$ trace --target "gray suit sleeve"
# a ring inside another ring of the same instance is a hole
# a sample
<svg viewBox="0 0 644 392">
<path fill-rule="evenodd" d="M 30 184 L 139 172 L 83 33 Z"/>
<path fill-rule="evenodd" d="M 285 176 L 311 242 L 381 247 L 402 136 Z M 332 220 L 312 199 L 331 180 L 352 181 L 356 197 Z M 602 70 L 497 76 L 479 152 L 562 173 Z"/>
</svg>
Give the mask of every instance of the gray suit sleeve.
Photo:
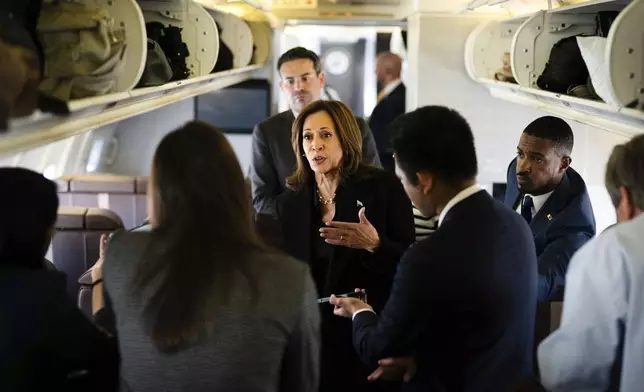
<svg viewBox="0 0 644 392">
<path fill-rule="evenodd" d="M 263 129 L 259 125 L 254 128 L 252 136 L 252 161 L 250 169 L 250 175 L 252 190 L 252 199 L 255 210 L 259 213 L 274 215 L 275 211 L 275 198 L 279 193 L 278 175 L 275 171 L 272 154 L 265 137 Z"/>
<path fill-rule="evenodd" d="M 360 129 L 362 134 L 363 154 L 363 159 L 364 163 L 381 168 L 382 167 L 377 150 L 376 143 L 370 128 L 366 121 L 361 118 L 357 118 Z"/>
<path fill-rule="evenodd" d="M 320 348 L 321 344 L 320 321 L 320 316 L 317 304 L 317 291 L 308 270 L 304 275 L 305 285 L 299 316 L 291 335 L 288 345 L 285 351 L 282 366 L 282 373 L 280 391 L 285 392 L 309 392 L 318 390 L 320 371 Z"/>
</svg>

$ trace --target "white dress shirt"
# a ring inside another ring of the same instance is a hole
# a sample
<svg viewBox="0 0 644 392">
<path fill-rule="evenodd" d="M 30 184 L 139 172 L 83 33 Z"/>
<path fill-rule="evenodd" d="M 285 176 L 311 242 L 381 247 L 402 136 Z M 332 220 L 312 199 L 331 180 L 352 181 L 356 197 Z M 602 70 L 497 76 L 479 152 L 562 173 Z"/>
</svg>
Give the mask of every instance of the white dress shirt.
<svg viewBox="0 0 644 392">
<path fill-rule="evenodd" d="M 389 83 L 384 87 L 383 88 L 380 94 L 382 100 L 383 99 L 390 94 L 402 83 L 402 79 L 397 79 Z"/>
<path fill-rule="evenodd" d="M 587 243 L 573 257 L 568 268 L 563 310 L 560 327 L 542 342 L 538 349 L 538 361 L 542 385 L 550 392 L 584 391 L 588 392 L 618 390 L 627 392 L 643 390 L 644 376 L 642 359 L 644 351 L 644 240 L 644 214 L 628 222 L 621 223 L 607 230 Z M 615 365 L 616 374 L 612 374 Z"/>
<path fill-rule="evenodd" d="M 455 205 L 476 193 L 480 191 L 484 190 L 480 185 L 476 184 L 462 190 L 449 201 L 442 210 L 439 215 L 438 224 L 439 227 L 450 209 L 454 207 Z"/>
</svg>

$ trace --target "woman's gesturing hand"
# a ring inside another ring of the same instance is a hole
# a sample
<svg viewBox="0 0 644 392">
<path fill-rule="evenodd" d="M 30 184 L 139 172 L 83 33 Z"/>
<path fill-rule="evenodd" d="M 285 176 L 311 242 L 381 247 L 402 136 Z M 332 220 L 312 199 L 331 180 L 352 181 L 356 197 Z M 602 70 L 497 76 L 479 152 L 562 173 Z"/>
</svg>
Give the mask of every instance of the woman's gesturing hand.
<svg viewBox="0 0 644 392">
<path fill-rule="evenodd" d="M 328 222 L 326 227 L 320 228 L 320 235 L 324 238 L 326 242 L 335 245 L 359 249 L 364 249 L 373 252 L 380 246 L 380 240 L 378 232 L 365 216 L 365 207 L 362 207 L 359 212 L 359 223 L 342 222 L 334 221 Z"/>
</svg>

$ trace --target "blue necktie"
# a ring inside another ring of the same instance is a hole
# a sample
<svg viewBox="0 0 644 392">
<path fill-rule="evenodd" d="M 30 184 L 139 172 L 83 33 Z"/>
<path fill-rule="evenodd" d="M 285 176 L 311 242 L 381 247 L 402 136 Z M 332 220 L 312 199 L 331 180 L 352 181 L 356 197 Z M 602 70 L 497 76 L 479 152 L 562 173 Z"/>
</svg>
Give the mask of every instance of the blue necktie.
<svg viewBox="0 0 644 392">
<path fill-rule="evenodd" d="M 533 202 L 532 197 L 528 195 L 525 195 L 522 202 L 521 210 L 521 214 L 529 225 L 532 219 L 532 209 L 534 205 Z"/>
</svg>

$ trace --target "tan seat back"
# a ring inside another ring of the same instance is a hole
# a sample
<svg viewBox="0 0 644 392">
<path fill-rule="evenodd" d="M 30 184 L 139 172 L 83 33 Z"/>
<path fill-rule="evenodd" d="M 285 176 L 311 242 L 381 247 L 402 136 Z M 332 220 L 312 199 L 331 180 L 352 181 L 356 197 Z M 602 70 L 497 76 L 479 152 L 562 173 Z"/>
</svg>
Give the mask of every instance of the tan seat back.
<svg viewBox="0 0 644 392">
<path fill-rule="evenodd" d="M 123 227 L 123 222 L 113 211 L 97 208 L 61 206 L 58 211 L 58 218 L 56 224 L 56 234 L 51 243 L 52 261 L 56 267 L 67 275 L 67 291 L 74 300 L 78 297 L 79 284 L 78 278 L 98 260 L 100 248 L 100 238 L 103 233 L 109 233 Z"/>
<path fill-rule="evenodd" d="M 123 220 L 125 228 L 130 229 L 142 225 L 147 215 L 146 199 L 147 187 L 147 177 L 124 176 L 108 174 L 83 174 L 65 176 L 58 179 L 60 206 L 67 206 L 97 207 L 112 210 Z"/>
</svg>

